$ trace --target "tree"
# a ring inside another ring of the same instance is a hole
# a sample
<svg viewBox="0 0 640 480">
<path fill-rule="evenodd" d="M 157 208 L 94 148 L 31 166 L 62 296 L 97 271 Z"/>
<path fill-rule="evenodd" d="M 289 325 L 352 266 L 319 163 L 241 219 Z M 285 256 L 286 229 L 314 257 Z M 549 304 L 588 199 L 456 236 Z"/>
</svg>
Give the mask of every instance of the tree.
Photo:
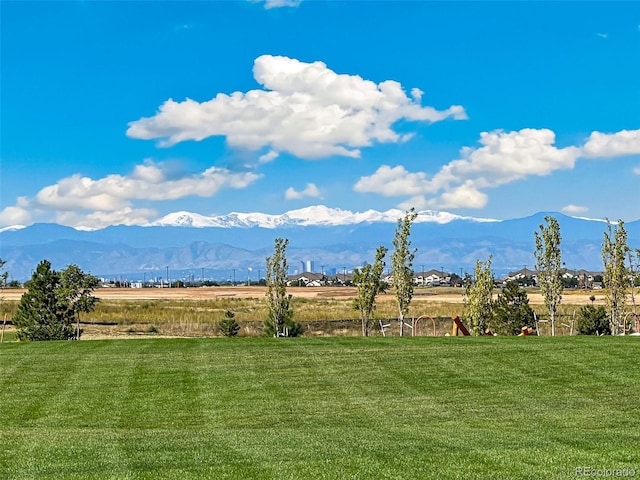
<svg viewBox="0 0 640 480">
<path fill-rule="evenodd" d="M 289 242 L 288 239 L 276 238 L 274 244 L 274 254 L 266 258 L 266 275 L 267 289 L 268 317 L 265 323 L 265 334 L 276 337 L 283 336 L 296 336 L 302 333 L 301 325 L 293 322 L 293 312 L 291 304 L 292 295 L 287 294 L 287 279 L 288 265 L 286 257 L 286 248 Z"/>
<path fill-rule="evenodd" d="M 224 316 L 225 318 L 218 323 L 219 328 L 222 335 L 226 337 L 233 337 L 237 336 L 241 327 L 240 326 L 235 319 L 235 313 L 230 310 L 226 310 Z"/>
<path fill-rule="evenodd" d="M 55 271 L 51 269 L 51 262 L 44 260 L 39 263 L 28 284 L 28 290 L 22 297 L 13 318 L 13 322 L 16 327 L 18 339 L 36 341 L 71 339 L 74 335 L 74 330 L 72 324 L 74 317 L 74 311 L 60 294 L 60 275 Z"/>
<path fill-rule="evenodd" d="M 467 283 L 465 300 L 466 310 L 465 316 L 472 328 L 473 335 L 478 336 L 484 332 L 492 315 L 492 296 L 494 284 L 491 270 L 492 256 L 490 255 L 485 263 L 477 259 L 475 269 L 475 281 Z"/>
<path fill-rule="evenodd" d="M 490 322 L 490 326 L 493 331 L 500 334 L 510 335 L 519 334 L 523 327 L 535 327 L 535 321 L 534 313 L 529 304 L 529 300 L 526 291 L 521 287 L 517 281 L 508 281 L 504 289 L 498 295 L 493 305 L 493 314 Z"/>
<path fill-rule="evenodd" d="M 368 263 L 361 269 L 354 269 L 353 281 L 357 288 L 358 293 L 357 297 L 354 301 L 354 308 L 360 312 L 363 336 L 370 336 L 371 320 L 376 306 L 375 302 L 377 294 L 384 291 L 386 285 L 382 278 L 385 265 L 384 258 L 387 252 L 387 247 L 380 246 L 376 251 L 375 260 L 373 265 Z"/>
<path fill-rule="evenodd" d="M 619 220 L 614 230 L 607 218 L 607 232 L 604 233 L 604 240 L 602 246 L 602 257 L 604 265 L 604 282 L 606 287 L 605 296 L 606 306 L 609 312 L 612 334 L 617 335 L 620 331 L 621 322 L 624 314 L 626 291 L 629 282 L 627 269 L 625 263 L 626 258 L 629 248 L 627 245 L 627 233 L 624 227 L 624 222 Z"/>
<path fill-rule="evenodd" d="M 0 289 L 3 289 L 6 285 L 8 277 L 8 272 L 4 270 L 4 266 L 5 266 L 7 262 L 1 258 L 0 259 Z"/>
<path fill-rule="evenodd" d="M 590 305 L 581 306 L 578 316 L 576 326 L 577 333 L 583 335 L 607 335 L 611 334 L 610 326 L 605 308 L 602 306 L 595 306 L 591 303 Z"/>
<path fill-rule="evenodd" d="M 6 266 L 6 261 L 0 258 L 0 312 L 4 313 L 4 299 L 3 290 L 7 285 L 8 273 L 4 269 L 5 264 Z M 6 322 L 6 316 L 2 321 Z M 4 329 L 4 323 L 3 324 Z"/>
<path fill-rule="evenodd" d="M 398 220 L 397 226 L 393 242 L 394 250 L 392 256 L 392 283 L 398 307 L 400 327 L 400 335 L 403 336 L 404 318 L 408 313 L 413 294 L 413 276 L 412 265 L 417 249 L 411 250 L 410 248 L 411 242 L 409 238 L 413 221 L 417 218 L 414 207 L 411 210 L 406 212 L 404 217 Z"/>
<path fill-rule="evenodd" d="M 639 283 L 640 277 L 638 276 L 638 272 L 640 269 L 640 249 L 635 249 L 633 252 L 630 248 L 628 254 L 629 267 L 629 271 L 630 275 L 629 280 L 631 287 L 631 298 L 633 309 L 634 316 L 636 312 L 635 289 L 633 287 L 640 286 Z"/>
<path fill-rule="evenodd" d="M 551 335 L 555 337 L 555 323 L 557 311 L 562 299 L 563 288 L 561 251 L 560 247 L 561 237 L 559 223 L 555 217 L 545 216 L 546 226 L 540 225 L 540 232 L 534 232 L 536 249 L 534 253 L 536 259 L 536 263 L 535 267 L 538 273 L 538 282 L 545 304 L 550 314 L 551 328 Z"/>
<path fill-rule="evenodd" d="M 82 271 L 76 264 L 69 265 L 59 273 L 60 283 L 58 292 L 62 301 L 66 302 L 76 318 L 76 339 L 80 338 L 80 313 L 88 313 L 94 310 L 95 306 L 99 299 L 91 295 L 99 285 L 99 280 L 95 277 Z"/>
</svg>

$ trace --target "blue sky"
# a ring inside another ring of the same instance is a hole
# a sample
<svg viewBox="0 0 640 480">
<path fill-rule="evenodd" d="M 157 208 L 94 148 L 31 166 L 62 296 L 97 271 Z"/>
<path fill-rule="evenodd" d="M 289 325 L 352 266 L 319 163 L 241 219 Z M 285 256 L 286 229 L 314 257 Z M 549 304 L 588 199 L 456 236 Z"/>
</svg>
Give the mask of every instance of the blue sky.
<svg viewBox="0 0 640 480">
<path fill-rule="evenodd" d="M 172 212 L 185 210 L 206 215 L 257 211 L 276 214 L 317 204 L 354 211 L 417 207 L 488 218 L 524 217 L 539 211 L 556 211 L 584 217 L 638 220 L 640 211 L 640 2 L 334 2 L 329 1 L 273 2 L 1 2 L 1 163 L 0 226 L 49 222 L 96 229 L 113 224 L 144 224 Z"/>
</svg>

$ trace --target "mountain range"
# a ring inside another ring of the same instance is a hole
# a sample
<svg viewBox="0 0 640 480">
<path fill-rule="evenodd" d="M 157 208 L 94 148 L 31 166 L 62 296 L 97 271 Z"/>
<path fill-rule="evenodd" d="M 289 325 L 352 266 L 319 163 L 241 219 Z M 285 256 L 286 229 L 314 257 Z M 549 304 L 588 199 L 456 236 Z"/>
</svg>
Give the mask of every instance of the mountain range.
<svg viewBox="0 0 640 480">
<path fill-rule="evenodd" d="M 0 257 L 7 261 L 5 267 L 12 279 L 27 280 L 40 259 L 48 259 L 56 270 L 72 263 L 97 276 L 138 280 L 164 277 L 168 267 L 172 279 L 189 277 L 225 280 L 237 275 L 237 280 L 257 280 L 265 268 L 265 257 L 272 253 L 274 238 L 281 237 L 290 239 L 287 255 L 291 273 L 303 270 L 302 262 L 314 261 L 314 271 L 343 272 L 373 260 L 375 249 L 380 245 L 391 247 L 397 220 L 405 214 L 400 210 L 353 212 L 321 206 L 314 206 L 277 215 L 258 213 L 235 213 L 210 217 L 188 212 L 173 213 L 145 226 L 113 226 L 98 230 L 79 229 L 53 224 L 8 227 L 0 231 Z M 496 275 L 534 265 L 534 233 L 547 215 L 556 216 L 561 226 L 563 259 L 568 268 L 583 268 L 596 271 L 603 269 L 600 255 L 602 239 L 608 225 L 602 220 L 571 217 L 559 213 L 543 212 L 523 218 L 505 220 L 465 217 L 445 212 L 420 211 L 412 229 L 411 240 L 417 251 L 413 266 L 415 271 L 433 268 L 450 272 L 472 271 L 476 259 L 485 260 L 491 254 Z M 629 246 L 640 249 L 640 221 L 625 223 Z"/>
</svg>

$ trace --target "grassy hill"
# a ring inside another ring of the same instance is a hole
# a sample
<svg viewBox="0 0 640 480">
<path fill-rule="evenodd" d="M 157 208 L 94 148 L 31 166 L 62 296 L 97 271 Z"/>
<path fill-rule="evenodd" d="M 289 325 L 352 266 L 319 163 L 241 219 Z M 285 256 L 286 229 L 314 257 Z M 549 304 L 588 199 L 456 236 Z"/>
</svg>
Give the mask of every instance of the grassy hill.
<svg viewBox="0 0 640 480">
<path fill-rule="evenodd" d="M 640 476 L 640 417 L 637 412 L 640 395 L 640 339 L 608 337 L 534 338 L 312 338 L 164 339 L 0 344 L 0 479 L 62 478 L 163 479 L 215 478 L 304 479 L 383 478 L 493 479 L 576 478 L 576 467 L 632 469 Z"/>
</svg>

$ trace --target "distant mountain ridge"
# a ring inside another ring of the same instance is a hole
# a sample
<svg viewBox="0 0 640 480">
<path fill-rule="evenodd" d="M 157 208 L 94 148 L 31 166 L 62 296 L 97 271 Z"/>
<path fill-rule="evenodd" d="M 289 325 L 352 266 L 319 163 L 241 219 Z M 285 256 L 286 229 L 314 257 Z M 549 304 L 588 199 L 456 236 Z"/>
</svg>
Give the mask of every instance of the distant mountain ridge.
<svg viewBox="0 0 640 480">
<path fill-rule="evenodd" d="M 291 271 L 300 270 L 302 261 L 314 260 L 316 271 L 349 270 L 371 260 L 378 245 L 391 247 L 396 221 L 405 213 L 401 210 L 354 212 L 319 206 L 289 212 L 279 215 L 233 213 L 212 218 L 183 211 L 169 215 L 147 226 L 114 226 L 99 230 L 80 230 L 53 224 L 35 224 L 25 228 L 6 229 L 0 232 L 0 257 L 8 261 L 6 267 L 13 279 L 26 280 L 40 260 L 47 258 L 57 269 L 73 263 L 94 274 L 105 277 L 123 275 L 131 279 L 161 275 L 168 265 L 174 273 L 174 278 L 196 271 L 198 279 L 206 268 L 207 278 L 228 279 L 233 271 L 255 272 L 264 271 L 265 257 L 271 253 L 274 238 L 282 237 L 290 239 L 288 254 Z M 476 259 L 486 259 L 489 254 L 493 255 L 496 274 L 533 265 L 534 233 L 547 215 L 556 216 L 561 226 L 563 258 L 568 268 L 583 268 L 601 271 L 600 248 L 606 224 L 599 220 L 576 218 L 557 213 L 543 212 L 528 217 L 500 221 L 459 216 L 444 212 L 420 211 L 410 238 L 418 250 L 413 269 L 443 268 L 450 272 L 471 271 Z M 640 221 L 625 223 L 631 248 L 640 248 Z"/>
</svg>

